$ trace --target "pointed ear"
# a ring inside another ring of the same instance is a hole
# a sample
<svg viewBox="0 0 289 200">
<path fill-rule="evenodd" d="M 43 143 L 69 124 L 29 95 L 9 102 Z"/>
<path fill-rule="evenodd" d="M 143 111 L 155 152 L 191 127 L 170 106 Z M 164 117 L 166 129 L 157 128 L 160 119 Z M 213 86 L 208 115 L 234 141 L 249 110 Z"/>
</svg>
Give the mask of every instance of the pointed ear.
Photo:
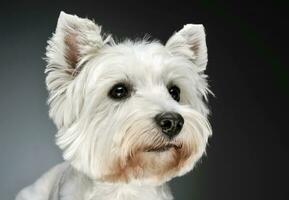
<svg viewBox="0 0 289 200">
<path fill-rule="evenodd" d="M 73 109 L 72 102 L 73 102 L 72 98 L 74 89 L 70 87 L 75 78 L 80 72 L 85 63 L 90 56 L 97 54 L 100 48 L 110 41 L 110 36 L 104 38 L 101 34 L 101 27 L 97 25 L 91 20 L 84 18 L 80 18 L 75 15 L 71 15 L 61 12 L 57 24 L 56 31 L 48 42 L 48 45 L 46 49 L 46 58 L 47 64 L 45 72 L 47 72 L 46 83 L 49 93 L 50 115 L 54 120 L 58 127 L 59 127 L 70 122 L 73 115 L 70 113 Z M 62 112 L 65 110 L 70 112 Z"/>
<path fill-rule="evenodd" d="M 47 68 L 47 72 L 56 71 L 65 73 L 73 77 L 77 75 L 80 71 L 80 67 L 79 63 L 83 57 L 92 52 L 97 50 L 102 47 L 105 42 L 101 35 L 101 27 L 97 25 L 92 21 L 88 19 L 84 18 L 80 18 L 75 15 L 71 15 L 61 12 L 58 21 L 56 30 L 52 38 L 48 42 L 46 54 L 48 64 Z"/>
<path fill-rule="evenodd" d="M 200 70 L 204 70 L 206 69 L 207 61 L 207 49 L 206 42 L 205 33 L 203 25 L 190 24 L 186 24 L 181 30 L 177 32 L 167 41 L 166 46 L 172 54 L 185 56 L 192 60 L 199 68 L 200 66 Z"/>
</svg>

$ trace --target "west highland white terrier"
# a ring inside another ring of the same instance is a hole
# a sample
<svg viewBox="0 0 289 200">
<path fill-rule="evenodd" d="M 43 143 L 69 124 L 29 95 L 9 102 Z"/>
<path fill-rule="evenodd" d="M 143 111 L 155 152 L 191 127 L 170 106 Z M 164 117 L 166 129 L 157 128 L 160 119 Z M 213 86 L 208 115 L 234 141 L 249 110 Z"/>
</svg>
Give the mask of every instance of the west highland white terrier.
<svg viewBox="0 0 289 200">
<path fill-rule="evenodd" d="M 203 25 L 188 24 L 169 38 L 165 45 L 157 41 L 147 39 L 132 41 L 115 42 L 112 37 L 101 33 L 101 27 L 90 20 L 61 12 L 58 21 L 56 31 L 48 42 L 46 57 L 47 63 L 46 72 L 47 76 L 46 82 L 49 93 L 50 116 L 58 128 L 56 142 L 62 151 L 65 162 L 56 166 L 46 173 L 32 185 L 25 188 L 17 195 L 16 200 L 171 200 L 173 197 L 166 183 L 174 177 L 183 175 L 192 170 L 195 164 L 204 153 L 208 139 L 211 134 L 211 129 L 207 118 L 209 111 L 206 105 L 207 96 L 209 92 L 205 71 L 207 63 L 207 50 Z"/>
</svg>

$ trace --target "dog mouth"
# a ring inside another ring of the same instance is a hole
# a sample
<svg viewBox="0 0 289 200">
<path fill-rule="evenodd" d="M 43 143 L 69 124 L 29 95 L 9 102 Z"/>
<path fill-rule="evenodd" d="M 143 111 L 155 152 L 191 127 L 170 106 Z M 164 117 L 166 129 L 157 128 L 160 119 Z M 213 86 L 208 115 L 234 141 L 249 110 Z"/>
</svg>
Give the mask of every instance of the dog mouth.
<svg viewBox="0 0 289 200">
<path fill-rule="evenodd" d="M 147 152 L 164 152 L 170 150 L 172 148 L 176 149 L 180 149 L 181 147 L 180 145 L 172 144 L 168 144 L 161 146 L 157 147 L 149 148 L 144 151 Z"/>
</svg>

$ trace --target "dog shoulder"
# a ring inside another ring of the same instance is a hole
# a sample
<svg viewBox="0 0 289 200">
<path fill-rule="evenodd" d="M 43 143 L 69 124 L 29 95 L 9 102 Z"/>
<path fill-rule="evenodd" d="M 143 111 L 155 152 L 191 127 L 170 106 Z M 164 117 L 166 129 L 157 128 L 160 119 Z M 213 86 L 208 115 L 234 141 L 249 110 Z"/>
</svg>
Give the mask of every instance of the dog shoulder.
<svg viewBox="0 0 289 200">
<path fill-rule="evenodd" d="M 65 170 L 68 166 L 68 164 L 64 162 L 55 166 L 47 172 L 40 177 L 35 183 L 31 185 L 26 187 L 19 192 L 15 200 L 47 200 L 54 186 L 62 175 Z"/>
</svg>

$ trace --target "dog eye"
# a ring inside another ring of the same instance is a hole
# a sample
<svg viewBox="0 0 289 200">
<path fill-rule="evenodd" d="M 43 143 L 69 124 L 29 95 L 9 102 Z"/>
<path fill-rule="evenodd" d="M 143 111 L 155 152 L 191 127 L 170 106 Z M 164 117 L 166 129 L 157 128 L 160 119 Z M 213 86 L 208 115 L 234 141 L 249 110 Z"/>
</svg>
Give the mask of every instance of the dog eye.
<svg viewBox="0 0 289 200">
<path fill-rule="evenodd" d="M 170 87 L 169 86 L 168 90 L 173 99 L 177 101 L 178 103 L 180 100 L 180 88 L 174 85 Z"/>
<path fill-rule="evenodd" d="M 123 83 L 119 83 L 115 85 L 114 85 L 109 92 L 109 96 L 113 99 L 120 100 L 128 97 L 129 95 L 129 90 L 127 86 Z"/>
</svg>

